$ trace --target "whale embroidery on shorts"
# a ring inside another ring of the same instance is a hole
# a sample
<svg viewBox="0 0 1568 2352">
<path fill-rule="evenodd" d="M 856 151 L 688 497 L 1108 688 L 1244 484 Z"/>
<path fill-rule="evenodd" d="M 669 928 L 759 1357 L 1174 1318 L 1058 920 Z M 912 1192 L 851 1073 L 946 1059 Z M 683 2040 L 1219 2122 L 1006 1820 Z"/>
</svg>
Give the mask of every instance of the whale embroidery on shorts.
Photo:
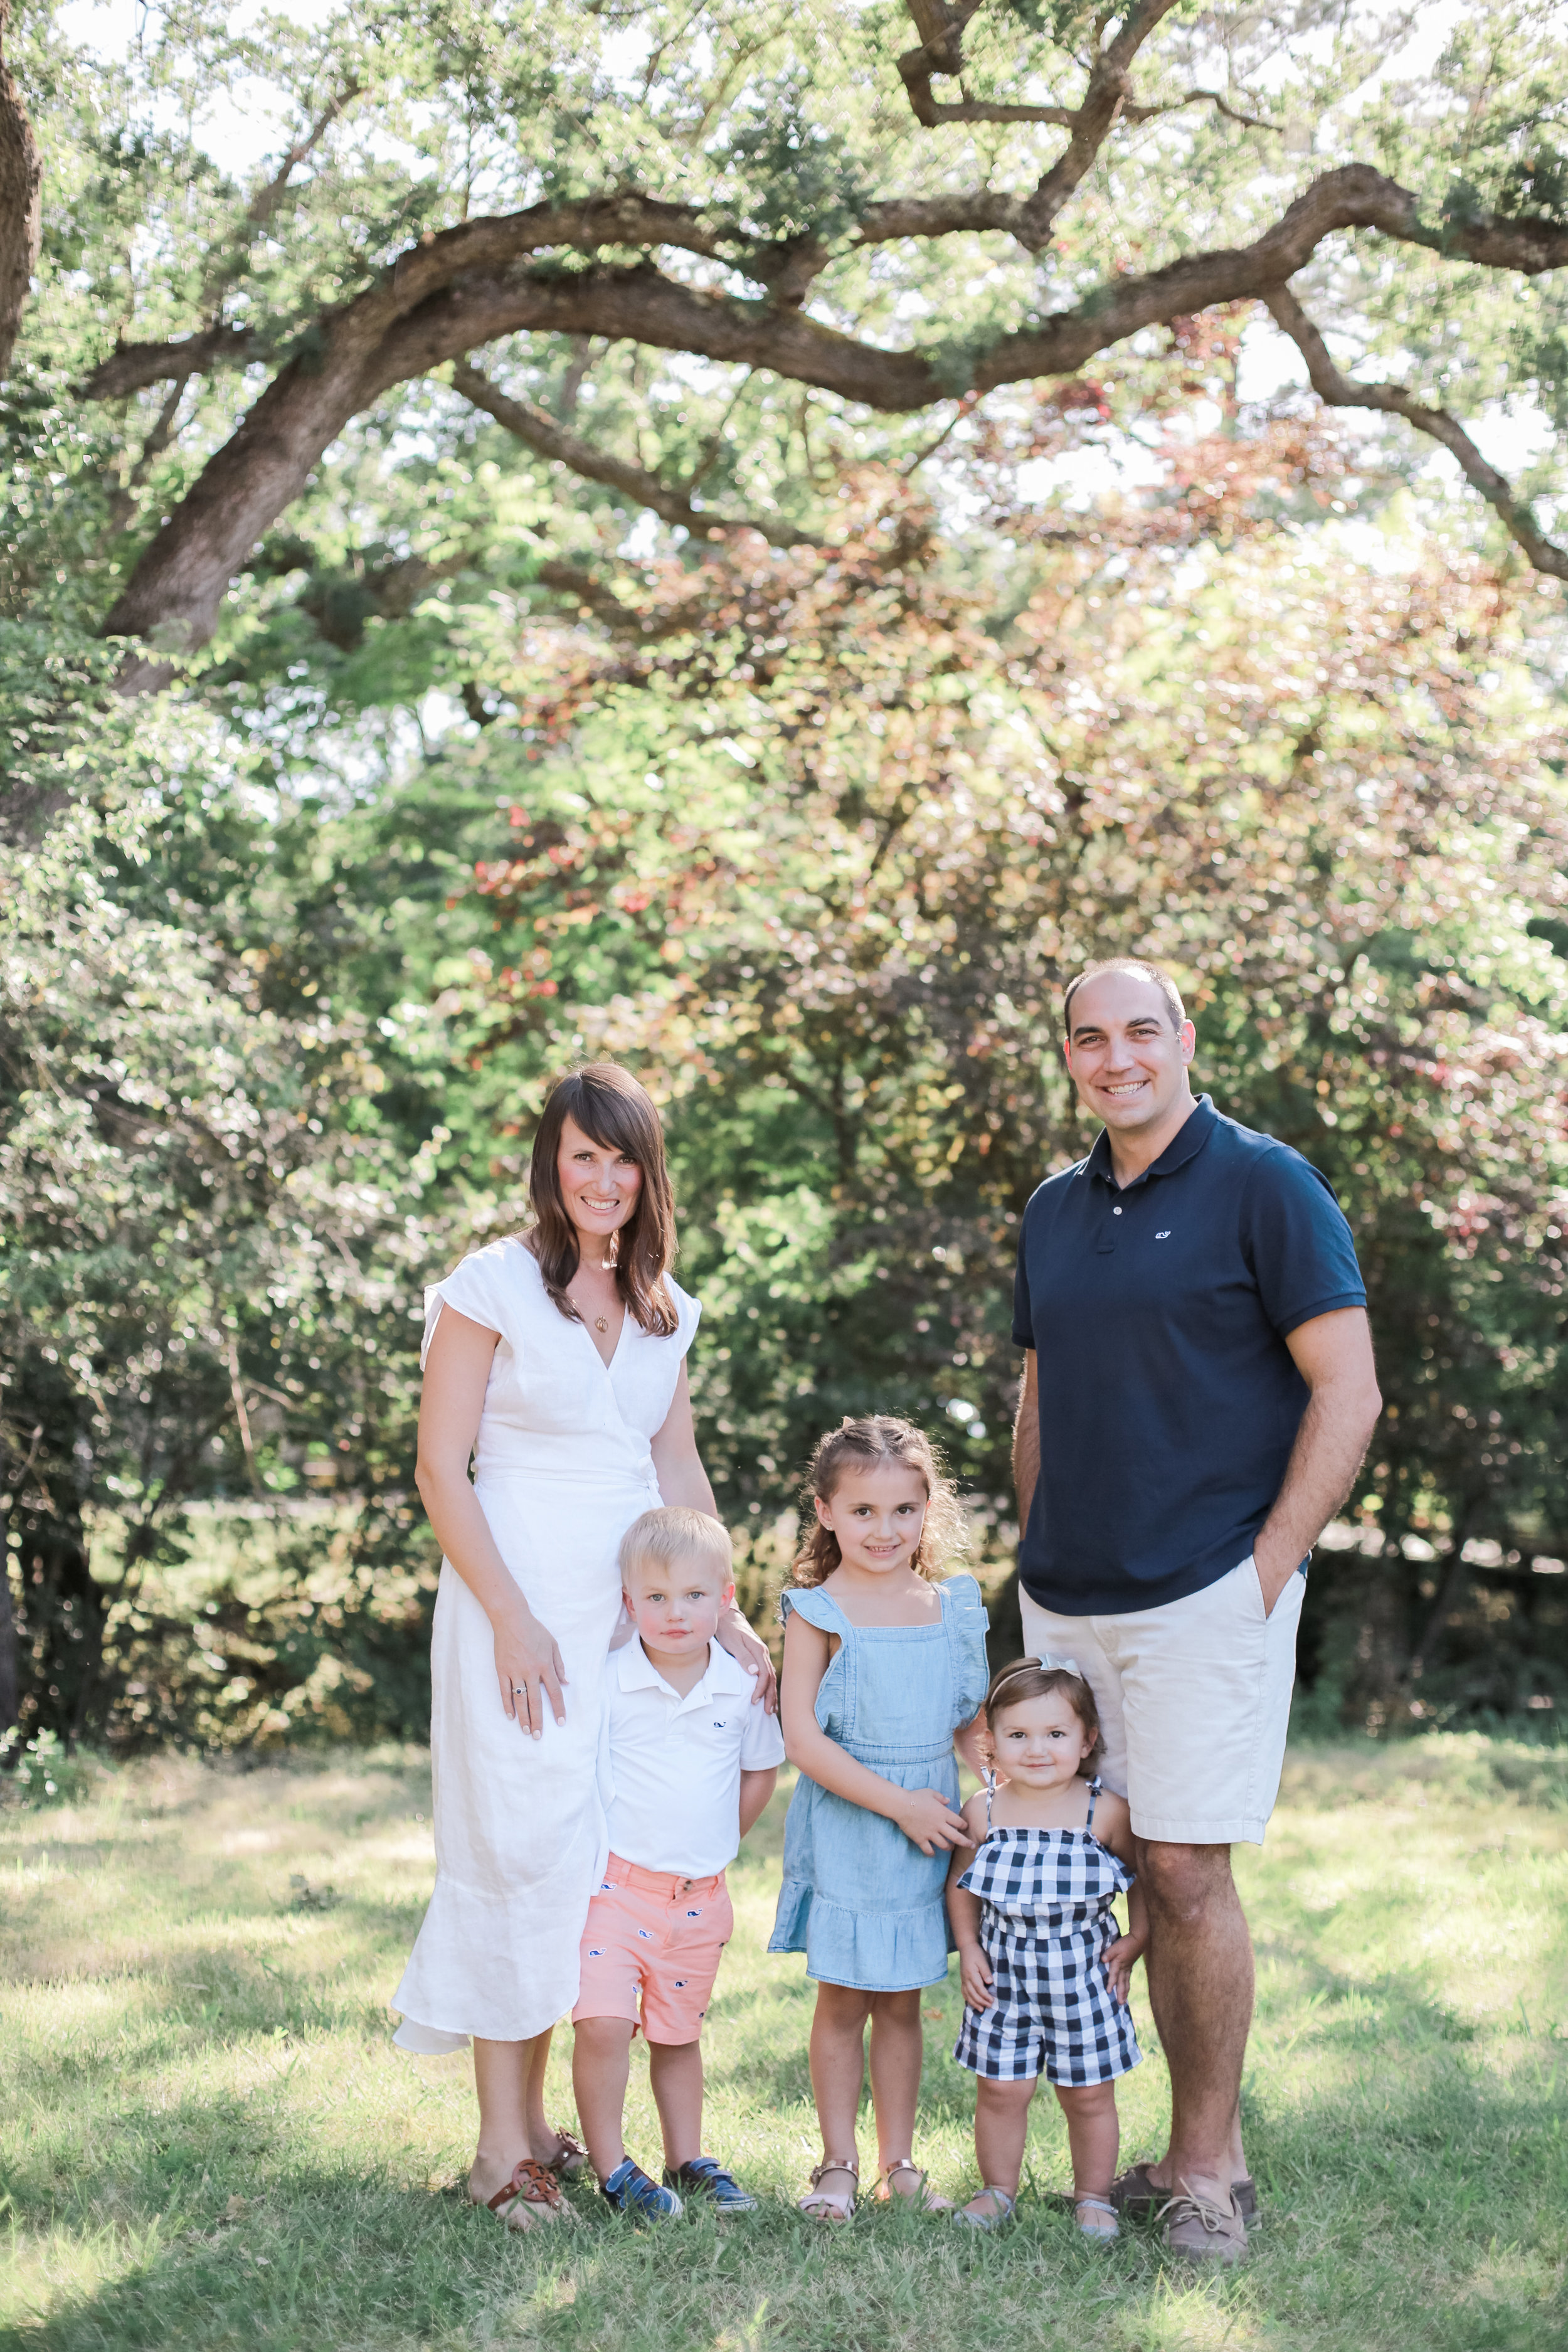
<svg viewBox="0 0 1568 2352">
<path fill-rule="evenodd" d="M 1154 1237 L 1157 1241 L 1171 1237 L 1171 1229 L 1167 1229 L 1163 1231 L 1157 1232 Z"/>
</svg>

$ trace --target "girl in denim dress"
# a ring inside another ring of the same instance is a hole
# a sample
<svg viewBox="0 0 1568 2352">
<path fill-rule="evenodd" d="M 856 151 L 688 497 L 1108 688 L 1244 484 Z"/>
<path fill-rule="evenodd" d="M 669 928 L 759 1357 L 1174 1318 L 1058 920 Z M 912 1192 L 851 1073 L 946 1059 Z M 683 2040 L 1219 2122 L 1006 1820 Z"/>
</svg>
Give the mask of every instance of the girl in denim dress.
<svg viewBox="0 0 1568 2352">
<path fill-rule="evenodd" d="M 815 1517 L 782 1603 L 786 1633 L 781 1717 L 787 1753 L 801 1773 L 786 1821 L 783 1885 L 770 1951 L 805 1951 L 808 1975 L 818 1986 L 809 2058 L 824 2149 L 801 2210 L 816 2220 L 847 2221 L 859 2188 L 856 2131 L 869 2021 L 871 2088 L 879 2145 L 879 2195 L 900 2194 L 934 2210 L 911 2149 L 922 2057 L 921 1990 L 945 1976 L 952 1939 L 942 1896 L 950 1852 L 973 1843 L 960 1810 L 955 1738 L 978 1769 L 970 1738 L 986 1690 L 985 1612 L 976 1580 L 963 1572 L 935 1582 L 942 1560 L 963 1540 L 957 1498 L 925 1435 L 902 1421 L 879 1416 L 847 1423 L 818 1444 L 809 1479 Z"/>
</svg>

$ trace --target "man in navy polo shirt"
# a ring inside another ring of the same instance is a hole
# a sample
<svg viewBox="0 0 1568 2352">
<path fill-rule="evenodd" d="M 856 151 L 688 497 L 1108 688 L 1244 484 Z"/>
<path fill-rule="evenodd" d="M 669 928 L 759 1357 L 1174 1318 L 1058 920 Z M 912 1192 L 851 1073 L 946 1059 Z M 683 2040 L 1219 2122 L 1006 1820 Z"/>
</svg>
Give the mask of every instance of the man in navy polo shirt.
<svg viewBox="0 0 1568 2352">
<path fill-rule="evenodd" d="M 1028 1353 L 1015 1444 L 1024 1637 L 1031 1653 L 1074 1659 L 1093 1690 L 1105 1738 L 1104 1780 L 1129 1800 L 1151 1920 L 1148 1989 L 1172 2077 L 1171 2147 L 1159 2164 L 1134 2166 L 1118 2185 L 1124 2210 L 1165 2209 L 1167 2242 L 1178 2253 L 1237 2260 L 1256 2199 L 1240 2143 L 1239 2087 L 1253 2002 L 1252 1946 L 1229 1868 L 1232 1842 L 1260 1843 L 1279 1790 L 1307 1554 L 1350 1490 L 1381 1408 L 1361 1277 L 1349 1229 L 1330 1186 L 1297 1152 L 1223 1116 L 1188 1083 L 1195 1036 L 1170 976 L 1145 961 L 1091 964 L 1067 991 L 1065 1055 L 1081 1102 L 1104 1126 L 1087 1159 L 1042 1183 L 1026 1208 L 1019 1244 L 1013 1337 Z"/>
</svg>

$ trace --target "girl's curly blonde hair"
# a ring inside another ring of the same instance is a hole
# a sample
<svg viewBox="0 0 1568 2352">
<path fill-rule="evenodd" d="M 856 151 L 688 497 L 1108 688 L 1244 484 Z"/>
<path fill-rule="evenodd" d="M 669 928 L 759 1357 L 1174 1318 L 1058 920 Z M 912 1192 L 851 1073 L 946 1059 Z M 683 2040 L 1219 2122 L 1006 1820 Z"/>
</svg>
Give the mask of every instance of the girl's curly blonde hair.
<svg viewBox="0 0 1568 2352">
<path fill-rule="evenodd" d="M 817 1587 L 842 1564 L 838 1538 L 816 1517 L 815 1501 L 829 1502 L 843 1477 L 851 1469 L 870 1468 L 883 1463 L 903 1465 L 919 1473 L 927 1487 L 928 1504 L 920 1541 L 910 1563 L 921 1576 L 937 1581 L 948 1559 L 966 1547 L 968 1528 L 955 1487 L 930 1438 L 914 1425 L 889 1415 L 846 1418 L 839 1428 L 822 1436 L 814 1451 L 802 1494 L 805 1506 L 801 1538 L 792 1570 L 795 1587 Z"/>
</svg>

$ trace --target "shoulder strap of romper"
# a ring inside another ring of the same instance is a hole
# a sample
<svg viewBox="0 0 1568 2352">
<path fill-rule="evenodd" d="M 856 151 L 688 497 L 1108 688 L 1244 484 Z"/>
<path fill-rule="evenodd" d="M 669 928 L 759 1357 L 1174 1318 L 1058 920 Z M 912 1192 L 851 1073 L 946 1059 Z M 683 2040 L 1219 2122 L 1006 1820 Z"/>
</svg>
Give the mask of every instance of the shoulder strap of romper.
<svg viewBox="0 0 1568 2352">
<path fill-rule="evenodd" d="M 1087 1833 L 1092 1832 L 1096 1801 L 1101 1788 L 1101 1782 L 1098 1775 L 1089 1783 L 1089 1806 L 1084 1827 Z"/>
</svg>

